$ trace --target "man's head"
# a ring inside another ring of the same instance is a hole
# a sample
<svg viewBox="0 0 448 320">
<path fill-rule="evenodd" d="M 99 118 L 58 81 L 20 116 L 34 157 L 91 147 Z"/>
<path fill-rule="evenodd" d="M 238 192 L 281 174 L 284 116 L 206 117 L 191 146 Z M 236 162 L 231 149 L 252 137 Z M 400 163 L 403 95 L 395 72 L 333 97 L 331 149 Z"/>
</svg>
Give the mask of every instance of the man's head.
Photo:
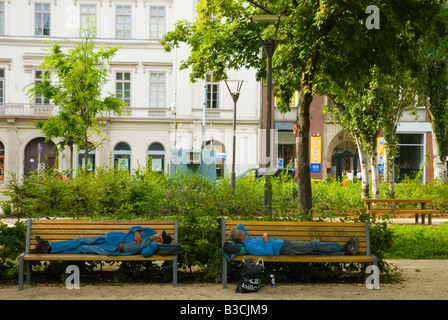
<svg viewBox="0 0 448 320">
<path fill-rule="evenodd" d="M 150 240 L 153 241 L 157 242 L 159 244 L 170 244 L 172 241 L 172 237 L 164 231 L 162 232 L 164 233 L 159 233 L 154 235 L 150 237 Z"/>
<path fill-rule="evenodd" d="M 163 244 L 170 244 L 172 241 L 172 237 L 164 231 L 162 233 Z"/>
<path fill-rule="evenodd" d="M 229 233 L 229 237 L 230 241 L 232 241 L 236 243 L 242 243 L 245 239 L 246 241 L 247 237 L 246 234 L 242 231 L 236 228 L 233 228 Z"/>
</svg>

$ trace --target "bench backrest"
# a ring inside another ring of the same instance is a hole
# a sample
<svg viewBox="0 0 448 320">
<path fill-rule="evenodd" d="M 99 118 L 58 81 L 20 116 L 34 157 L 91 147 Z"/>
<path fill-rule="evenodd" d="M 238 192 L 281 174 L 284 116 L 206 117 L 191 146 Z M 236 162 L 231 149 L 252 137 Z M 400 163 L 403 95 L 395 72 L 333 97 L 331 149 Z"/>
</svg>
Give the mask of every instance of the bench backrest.
<svg viewBox="0 0 448 320">
<path fill-rule="evenodd" d="M 236 227 L 238 223 L 242 223 L 251 237 L 260 237 L 267 231 L 271 238 L 286 239 L 290 240 L 305 241 L 318 240 L 322 242 L 336 242 L 341 244 L 345 244 L 349 240 L 351 236 L 357 236 L 359 239 L 359 247 L 358 252 L 370 254 L 370 242 L 368 222 L 354 223 L 356 222 L 301 222 L 279 221 L 229 221 L 223 220 L 223 237 L 223 241 L 229 241 L 228 237 L 229 231 Z"/>
<path fill-rule="evenodd" d="M 80 237 L 90 237 L 97 236 L 113 232 L 120 232 L 127 233 L 132 226 L 139 226 L 153 229 L 158 233 L 165 231 L 173 237 L 173 243 L 178 241 L 177 227 L 178 229 L 177 220 L 76 220 L 56 219 L 52 220 L 42 219 L 29 219 L 27 230 L 27 241 L 26 245 L 27 253 L 34 248 L 37 243 L 36 238 L 38 234 L 41 238 L 51 242 L 58 241 L 68 240 Z"/>
</svg>

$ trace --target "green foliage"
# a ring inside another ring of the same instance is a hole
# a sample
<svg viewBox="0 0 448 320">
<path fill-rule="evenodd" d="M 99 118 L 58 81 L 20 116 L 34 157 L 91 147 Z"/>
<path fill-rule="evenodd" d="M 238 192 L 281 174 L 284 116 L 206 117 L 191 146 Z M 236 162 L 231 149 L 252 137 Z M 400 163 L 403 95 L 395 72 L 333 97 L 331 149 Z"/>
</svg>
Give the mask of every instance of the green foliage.
<svg viewBox="0 0 448 320">
<path fill-rule="evenodd" d="M 14 227 L 9 227 L 5 224 L 0 223 L 0 278 L 6 279 L 16 275 L 18 272 L 18 259 L 19 255 L 25 251 L 26 227 L 24 223 L 20 222 L 16 222 Z"/>
<path fill-rule="evenodd" d="M 448 224 L 443 224 L 438 226 L 406 225 L 393 225 L 389 227 L 394 234 L 394 242 L 392 247 L 387 252 L 387 258 L 394 258 L 425 259 L 448 259 Z"/>
<path fill-rule="evenodd" d="M 39 121 L 33 123 L 41 129 L 47 139 L 59 139 L 58 145 L 62 151 L 65 147 L 84 146 L 86 157 L 88 152 L 96 147 L 88 140 L 92 130 L 99 135 L 100 116 L 106 115 L 110 112 L 114 112 L 121 116 L 122 109 L 126 110 L 126 103 L 112 94 L 103 92 L 104 85 L 109 81 L 110 73 L 108 67 L 118 48 L 97 46 L 93 40 L 96 34 L 96 29 L 90 25 L 81 29 L 82 41 L 76 43 L 65 53 L 62 44 L 50 42 L 52 46 L 49 50 L 40 66 L 43 70 L 42 81 L 29 84 L 25 88 L 31 100 L 40 95 L 58 107 L 58 114 L 45 122 Z M 57 81 L 51 82 L 56 75 Z"/>
</svg>

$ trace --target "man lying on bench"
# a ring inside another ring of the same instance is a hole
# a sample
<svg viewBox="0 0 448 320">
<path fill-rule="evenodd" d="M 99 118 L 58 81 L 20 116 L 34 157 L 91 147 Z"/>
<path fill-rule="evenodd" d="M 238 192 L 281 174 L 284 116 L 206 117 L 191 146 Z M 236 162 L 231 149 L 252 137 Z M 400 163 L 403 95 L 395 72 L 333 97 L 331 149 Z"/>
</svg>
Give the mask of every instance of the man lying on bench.
<svg viewBox="0 0 448 320">
<path fill-rule="evenodd" d="M 146 228 L 138 226 L 132 226 L 128 233 L 115 232 L 93 237 L 82 237 L 64 241 L 50 242 L 42 239 L 36 235 L 37 244 L 35 249 L 36 253 L 85 253 L 111 255 L 130 255 L 141 254 L 145 257 L 149 257 L 155 254 L 159 248 L 159 244 L 170 244 L 173 238 L 164 231 L 160 234 L 150 228 Z"/>
<path fill-rule="evenodd" d="M 359 240 L 356 236 L 352 236 L 348 242 L 343 245 L 338 243 L 326 242 L 321 242 L 317 240 L 307 241 L 292 241 L 284 239 L 280 239 L 270 238 L 268 233 L 264 233 L 262 237 L 257 237 L 251 238 L 243 225 L 240 222 L 236 227 L 229 232 L 229 238 L 232 242 L 243 244 L 250 255 L 263 256 L 286 255 L 356 255 L 359 245 Z"/>
</svg>

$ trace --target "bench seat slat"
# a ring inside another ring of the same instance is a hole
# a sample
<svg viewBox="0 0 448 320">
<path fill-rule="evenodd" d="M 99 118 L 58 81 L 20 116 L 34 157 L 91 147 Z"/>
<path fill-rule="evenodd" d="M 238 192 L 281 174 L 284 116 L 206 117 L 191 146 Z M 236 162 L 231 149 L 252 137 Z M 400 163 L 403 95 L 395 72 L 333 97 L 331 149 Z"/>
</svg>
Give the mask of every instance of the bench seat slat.
<svg viewBox="0 0 448 320">
<path fill-rule="evenodd" d="M 103 255 L 97 254 L 35 254 L 31 253 L 24 256 L 24 261 L 172 261 L 174 257 L 171 255 L 166 256 L 154 255 L 150 257 L 146 258 L 141 254 L 137 255 L 121 256 Z"/>
<path fill-rule="evenodd" d="M 245 255 L 241 256 L 238 256 L 233 259 L 236 261 L 242 261 L 250 257 L 256 261 L 260 258 L 262 258 L 264 262 L 318 262 L 344 262 L 348 263 L 353 262 L 373 262 L 372 256 L 351 256 L 341 255 L 343 256 L 335 255 L 327 255 L 323 256 L 317 255 L 307 255 L 285 256 L 258 256 Z"/>
</svg>

